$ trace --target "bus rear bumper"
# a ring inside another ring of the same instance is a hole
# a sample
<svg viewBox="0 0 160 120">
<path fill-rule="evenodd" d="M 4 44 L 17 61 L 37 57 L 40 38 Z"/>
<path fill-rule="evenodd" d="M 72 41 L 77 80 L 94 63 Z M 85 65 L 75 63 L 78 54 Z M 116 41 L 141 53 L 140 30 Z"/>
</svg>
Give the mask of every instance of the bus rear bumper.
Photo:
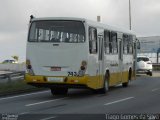
<svg viewBox="0 0 160 120">
<path fill-rule="evenodd" d="M 74 77 L 66 76 L 68 77 L 60 76 L 57 77 L 53 76 L 34 76 L 27 74 L 25 76 L 25 80 L 27 84 L 38 87 L 45 87 L 49 88 L 58 87 L 76 88 L 90 88 L 95 89 L 91 87 L 89 87 L 88 83 L 89 77 L 87 75 L 82 77 L 78 77 L 72 76 Z"/>
</svg>

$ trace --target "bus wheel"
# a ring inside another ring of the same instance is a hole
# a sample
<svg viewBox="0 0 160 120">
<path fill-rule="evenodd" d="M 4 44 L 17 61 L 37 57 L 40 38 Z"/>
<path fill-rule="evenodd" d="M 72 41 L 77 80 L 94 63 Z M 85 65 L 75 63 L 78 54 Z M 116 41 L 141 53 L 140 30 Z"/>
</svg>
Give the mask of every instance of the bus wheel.
<svg viewBox="0 0 160 120">
<path fill-rule="evenodd" d="M 108 71 L 105 75 L 104 81 L 104 85 L 103 88 L 99 89 L 99 92 L 102 94 L 104 94 L 108 92 L 109 88 L 109 75 Z"/>
<path fill-rule="evenodd" d="M 68 88 L 50 88 L 51 90 L 52 95 L 66 95 L 68 92 Z"/>
<path fill-rule="evenodd" d="M 124 87 L 128 87 L 129 81 L 130 79 L 131 81 L 131 75 L 132 73 L 130 69 L 129 72 L 128 81 L 124 83 L 122 83 L 123 88 Z"/>
</svg>

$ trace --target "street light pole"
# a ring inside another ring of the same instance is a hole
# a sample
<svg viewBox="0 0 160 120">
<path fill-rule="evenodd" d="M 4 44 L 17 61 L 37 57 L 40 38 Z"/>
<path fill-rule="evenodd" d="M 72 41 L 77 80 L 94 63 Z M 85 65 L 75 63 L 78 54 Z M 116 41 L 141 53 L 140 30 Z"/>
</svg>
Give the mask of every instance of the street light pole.
<svg viewBox="0 0 160 120">
<path fill-rule="evenodd" d="M 130 0 L 129 1 L 129 27 L 131 31 L 131 4 Z"/>
</svg>

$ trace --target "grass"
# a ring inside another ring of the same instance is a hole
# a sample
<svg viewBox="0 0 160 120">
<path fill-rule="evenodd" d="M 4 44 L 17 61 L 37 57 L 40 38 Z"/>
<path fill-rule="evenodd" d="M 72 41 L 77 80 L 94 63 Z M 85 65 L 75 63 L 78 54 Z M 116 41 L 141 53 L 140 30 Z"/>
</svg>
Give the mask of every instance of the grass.
<svg viewBox="0 0 160 120">
<path fill-rule="evenodd" d="M 15 81 L 7 83 L 0 83 L 0 95 L 1 95 L 16 94 L 21 93 L 34 91 L 43 90 L 41 88 L 37 88 L 26 84 L 24 80 L 18 80 L 16 81 Z"/>
<path fill-rule="evenodd" d="M 153 66 L 153 70 L 158 71 L 160 71 L 160 67 L 158 66 Z"/>
</svg>

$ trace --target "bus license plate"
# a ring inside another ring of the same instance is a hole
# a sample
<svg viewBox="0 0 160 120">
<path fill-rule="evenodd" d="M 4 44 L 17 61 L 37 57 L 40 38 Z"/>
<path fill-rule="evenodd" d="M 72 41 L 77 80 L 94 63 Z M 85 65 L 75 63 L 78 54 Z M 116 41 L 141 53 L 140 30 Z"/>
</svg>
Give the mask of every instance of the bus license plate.
<svg viewBox="0 0 160 120">
<path fill-rule="evenodd" d="M 53 77 L 49 77 L 46 79 L 50 82 L 64 82 L 64 79 L 62 78 Z"/>
</svg>

